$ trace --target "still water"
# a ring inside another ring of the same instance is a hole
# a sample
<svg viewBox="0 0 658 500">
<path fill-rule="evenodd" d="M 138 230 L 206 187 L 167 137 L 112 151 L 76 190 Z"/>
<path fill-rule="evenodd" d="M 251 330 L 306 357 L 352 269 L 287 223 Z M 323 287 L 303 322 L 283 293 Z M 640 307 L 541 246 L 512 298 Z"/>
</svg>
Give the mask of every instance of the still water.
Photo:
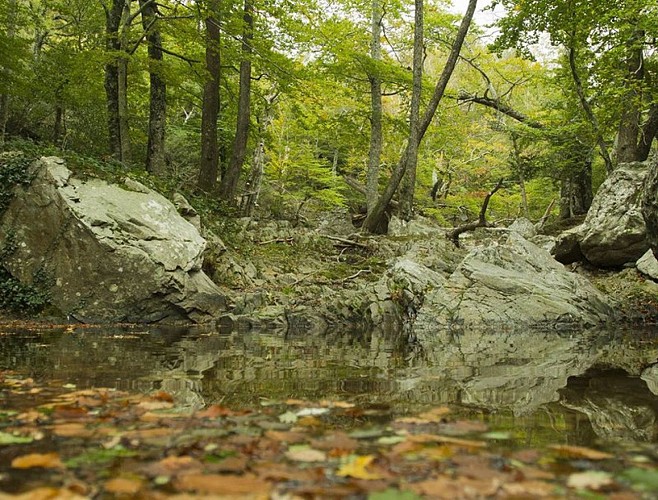
<svg viewBox="0 0 658 500">
<path fill-rule="evenodd" d="M 430 407 L 450 405 L 460 417 L 481 419 L 494 427 L 511 431 L 519 447 L 556 443 L 591 445 L 604 442 L 654 442 L 658 440 L 658 328 L 565 332 L 511 331 L 439 331 L 432 345 L 400 347 L 395 339 L 344 331 L 320 336 L 287 336 L 279 332 L 222 332 L 206 328 L 118 327 L 70 327 L 24 329 L 4 326 L 0 330 L 0 370 L 12 370 L 39 380 L 60 380 L 80 388 L 107 387 L 147 393 L 159 389 L 174 395 L 178 404 L 193 407 L 216 404 L 239 408 L 292 398 L 316 401 L 324 399 L 345 401 L 376 410 L 390 417 Z"/>
</svg>

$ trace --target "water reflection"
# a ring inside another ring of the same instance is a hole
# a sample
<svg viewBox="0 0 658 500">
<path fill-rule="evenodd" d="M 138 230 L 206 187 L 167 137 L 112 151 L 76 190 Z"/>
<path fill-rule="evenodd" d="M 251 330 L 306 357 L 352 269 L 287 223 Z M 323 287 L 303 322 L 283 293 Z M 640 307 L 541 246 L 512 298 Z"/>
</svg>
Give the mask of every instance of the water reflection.
<svg viewBox="0 0 658 500">
<path fill-rule="evenodd" d="M 236 406 L 257 406 L 263 398 L 280 399 L 292 398 L 348 400 L 364 406 L 388 405 L 394 413 L 430 405 L 457 404 L 471 417 L 475 415 L 521 434 L 526 445 L 538 439 L 558 439 L 585 444 L 595 438 L 655 441 L 658 398 L 648 389 L 658 387 L 658 335 L 653 331 L 580 332 L 488 331 L 439 332 L 431 345 L 400 349 L 397 340 L 376 335 L 365 336 L 351 333 L 288 338 L 279 332 L 221 332 L 200 328 L 76 328 L 41 331 L 0 331 L 0 369 L 12 369 L 39 379 L 59 379 L 85 387 L 106 387 L 147 392 L 158 388 L 174 394 L 179 403 L 196 407 L 214 403 Z"/>
</svg>

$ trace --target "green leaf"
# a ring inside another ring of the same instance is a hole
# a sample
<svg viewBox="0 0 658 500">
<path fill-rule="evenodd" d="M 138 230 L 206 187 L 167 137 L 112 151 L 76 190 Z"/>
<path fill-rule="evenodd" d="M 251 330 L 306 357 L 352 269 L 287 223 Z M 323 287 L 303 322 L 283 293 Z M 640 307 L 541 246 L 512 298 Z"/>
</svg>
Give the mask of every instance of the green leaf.
<svg viewBox="0 0 658 500">
<path fill-rule="evenodd" d="M 27 436 L 17 436 L 9 433 L 1 432 L 0 430 L 0 445 L 22 444 L 34 442 L 34 438 Z"/>
<path fill-rule="evenodd" d="M 621 474 L 621 478 L 626 481 L 631 483 L 633 488 L 641 491 L 654 492 L 658 492 L 658 470 L 648 470 L 637 468 L 632 468 L 625 471 Z"/>
<path fill-rule="evenodd" d="M 403 491 L 396 489 L 390 488 L 384 491 L 372 493 L 367 496 L 368 500 L 414 500 L 423 498 L 410 491 Z"/>
</svg>

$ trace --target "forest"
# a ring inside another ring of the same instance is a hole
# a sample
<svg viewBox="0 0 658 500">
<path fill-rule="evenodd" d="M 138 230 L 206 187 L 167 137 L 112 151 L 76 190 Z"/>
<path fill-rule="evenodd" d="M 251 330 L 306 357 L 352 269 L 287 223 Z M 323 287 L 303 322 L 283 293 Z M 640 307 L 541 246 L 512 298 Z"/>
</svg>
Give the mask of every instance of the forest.
<svg viewBox="0 0 658 500">
<path fill-rule="evenodd" d="M 225 215 L 249 215 L 256 208 L 269 217 L 296 219 L 341 206 L 361 215 L 364 231 L 385 233 L 387 216 L 393 210 L 405 221 L 420 213 L 449 226 L 475 217 L 484 196 L 501 178 L 505 189 L 492 200 L 490 209 L 496 221 L 523 216 L 538 219 L 554 200 L 561 219 L 585 214 L 597 187 L 618 163 L 646 160 L 658 127 L 658 103 L 655 96 L 658 9 L 650 2 L 635 0 L 616 2 L 568 0 L 505 0 L 461 2 L 463 12 L 444 1 L 346 0 L 340 2 L 269 0 L 160 0 L 6 0 L 0 6 L 0 137 L 5 149 L 20 148 L 20 141 L 31 141 L 121 169 L 147 172 L 169 190 L 205 195 Z M 496 26 L 482 27 L 473 21 L 474 13 L 496 8 Z"/>
</svg>

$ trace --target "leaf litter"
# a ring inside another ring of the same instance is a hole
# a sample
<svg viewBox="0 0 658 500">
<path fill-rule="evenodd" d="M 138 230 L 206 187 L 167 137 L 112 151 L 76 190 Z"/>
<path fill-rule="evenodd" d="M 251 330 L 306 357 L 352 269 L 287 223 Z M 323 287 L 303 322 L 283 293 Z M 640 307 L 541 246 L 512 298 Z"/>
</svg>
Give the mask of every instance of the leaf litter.
<svg viewBox="0 0 658 500">
<path fill-rule="evenodd" d="M 632 447 L 602 450 L 558 443 L 537 450 L 508 445 L 514 441 L 513 433 L 494 429 L 481 422 L 458 419 L 448 407 L 431 408 L 415 414 L 371 421 L 362 418 L 372 410 L 341 401 L 268 400 L 258 408 L 229 408 L 214 404 L 198 412 L 181 411 L 170 394 L 160 391 L 146 396 L 109 389 L 77 390 L 73 384 L 43 383 L 0 371 L 0 499 L 160 498 L 366 498 L 370 500 L 435 498 L 655 498 L 658 493 L 658 457 L 651 448 Z M 14 401 L 17 393 L 31 399 L 21 400 L 20 409 L 6 408 L 9 394 Z"/>
</svg>

